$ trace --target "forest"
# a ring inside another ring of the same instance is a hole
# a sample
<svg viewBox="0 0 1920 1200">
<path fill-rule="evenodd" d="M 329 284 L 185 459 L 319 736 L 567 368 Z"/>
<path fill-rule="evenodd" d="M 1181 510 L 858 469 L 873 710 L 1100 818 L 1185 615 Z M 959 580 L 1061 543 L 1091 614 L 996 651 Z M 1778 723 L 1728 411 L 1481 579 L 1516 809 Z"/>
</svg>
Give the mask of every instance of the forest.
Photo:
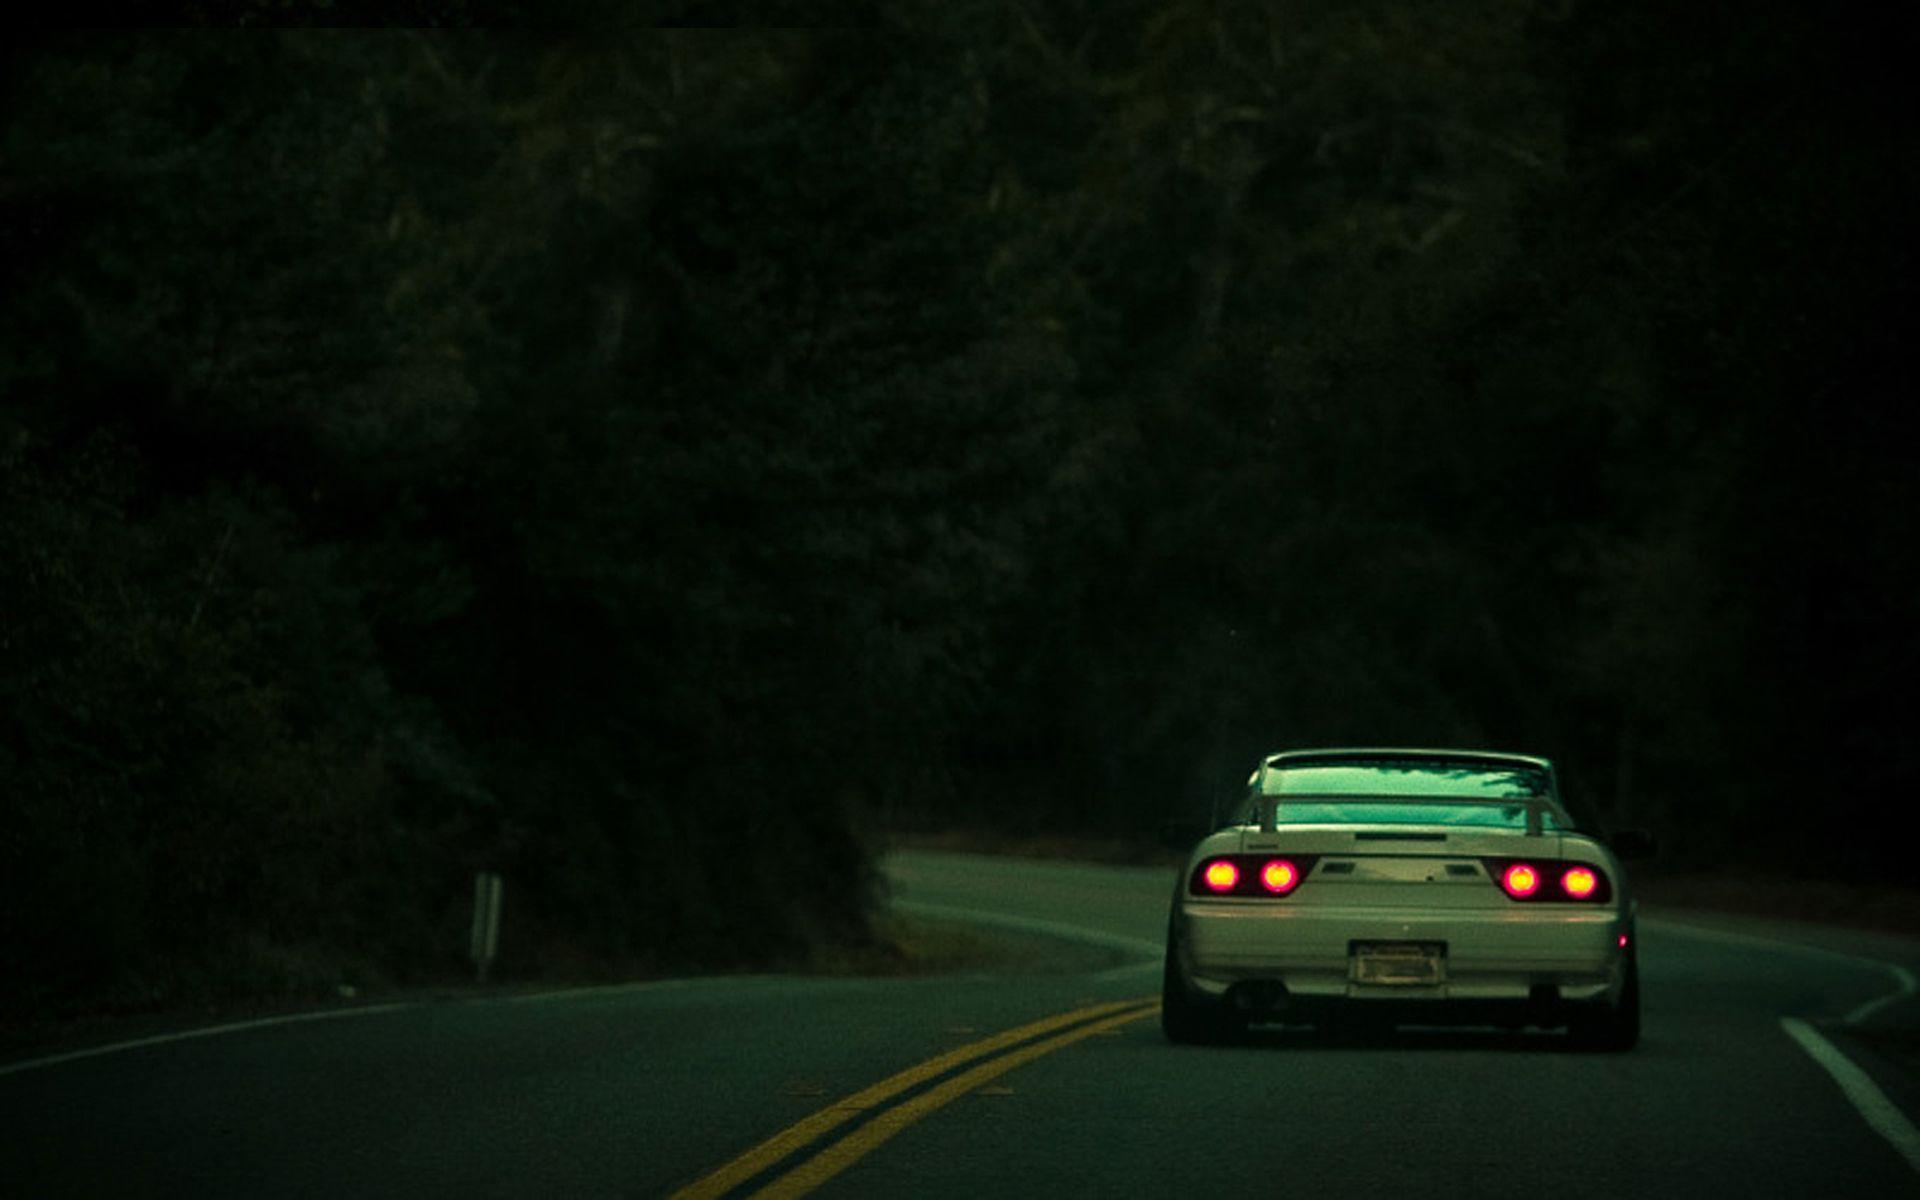
<svg viewBox="0 0 1920 1200">
<path fill-rule="evenodd" d="M 1898 705 L 1920 662 L 1912 381 L 1916 145 L 1909 39 L 1890 17 L 1799 4 L 1602 0 L 906 0 L 837 27 L 700 28 L 707 4 L 582 31 L 256 28 L 328 5 L 189 5 L 198 29 L 23 34 L 0 57 L 0 656 L 0 1015 L 142 1007 L 445 978 L 460 971 L 475 870 L 507 879 L 502 971 L 586 977 L 792 963 L 869 937 L 888 837 L 943 829 L 1135 839 L 1205 816 L 1266 751 L 1316 745 L 1466 745 L 1545 754 L 1610 823 L 1653 830 L 1669 868 L 1898 884 L 1914 871 L 1882 826 L 1915 797 L 1920 759 Z"/>
</svg>

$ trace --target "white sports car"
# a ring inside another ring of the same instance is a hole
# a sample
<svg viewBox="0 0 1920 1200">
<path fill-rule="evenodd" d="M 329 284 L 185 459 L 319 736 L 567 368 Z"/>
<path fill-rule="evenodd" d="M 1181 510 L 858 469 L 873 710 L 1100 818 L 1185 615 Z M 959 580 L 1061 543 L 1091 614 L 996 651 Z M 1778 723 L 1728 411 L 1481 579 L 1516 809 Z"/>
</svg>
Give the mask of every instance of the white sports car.
<svg viewBox="0 0 1920 1200">
<path fill-rule="evenodd" d="M 1594 824 L 1568 813 L 1548 760 L 1530 756 L 1446 750 L 1354 749 L 1278 753 L 1263 760 L 1228 824 L 1203 838 L 1192 852 L 1172 902 L 1163 989 L 1162 1028 L 1173 1042 L 1216 1042 L 1256 1022 L 1565 1026 L 1576 1041 L 1599 1049 L 1626 1050 L 1637 1042 L 1640 1022 L 1633 900 L 1617 856 L 1651 850 L 1646 834 L 1623 832 L 1604 842 Z"/>
</svg>

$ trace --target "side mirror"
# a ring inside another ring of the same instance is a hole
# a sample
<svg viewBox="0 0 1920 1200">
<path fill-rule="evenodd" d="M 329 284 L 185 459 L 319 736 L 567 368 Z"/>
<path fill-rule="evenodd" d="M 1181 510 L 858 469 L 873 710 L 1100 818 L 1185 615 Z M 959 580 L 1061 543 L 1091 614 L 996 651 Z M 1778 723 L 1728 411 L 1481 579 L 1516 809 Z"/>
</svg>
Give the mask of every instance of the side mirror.
<svg viewBox="0 0 1920 1200">
<path fill-rule="evenodd" d="M 1657 853 L 1657 842 L 1649 832 L 1639 829 L 1623 829 L 1612 832 L 1606 842 L 1617 856 L 1623 860 L 1648 859 Z"/>
</svg>

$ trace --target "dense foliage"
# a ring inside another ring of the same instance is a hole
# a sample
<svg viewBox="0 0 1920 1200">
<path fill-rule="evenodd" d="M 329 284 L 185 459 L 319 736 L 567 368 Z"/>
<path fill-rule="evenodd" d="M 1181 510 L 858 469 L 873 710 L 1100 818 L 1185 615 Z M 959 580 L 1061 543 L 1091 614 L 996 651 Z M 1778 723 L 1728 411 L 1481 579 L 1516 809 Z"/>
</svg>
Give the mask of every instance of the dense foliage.
<svg viewBox="0 0 1920 1200">
<path fill-rule="evenodd" d="M 1817 866 L 1791 826 L 1808 809 L 1860 824 L 1920 779 L 1894 710 L 1916 658 L 1914 499 L 1903 415 L 1918 147 L 1895 90 L 1906 52 L 1891 32 L 1729 3 L 1068 3 L 899 4 L 864 29 L 535 35 L 287 32 L 61 35 L 8 50 L 0 151 L 0 788 L 0 963 L 25 1003 L 127 1003 L 453 969 L 474 868 L 508 878 L 507 964 L 520 971 L 788 960 L 865 933 L 877 830 L 971 825 L 1143 835 L 1204 810 L 1266 749 L 1317 743 L 1479 744 L 1549 753 L 1615 821 L 1654 826 L 1682 862 Z M 1853 869 L 1897 873 L 1891 853 L 1866 849 Z"/>
</svg>

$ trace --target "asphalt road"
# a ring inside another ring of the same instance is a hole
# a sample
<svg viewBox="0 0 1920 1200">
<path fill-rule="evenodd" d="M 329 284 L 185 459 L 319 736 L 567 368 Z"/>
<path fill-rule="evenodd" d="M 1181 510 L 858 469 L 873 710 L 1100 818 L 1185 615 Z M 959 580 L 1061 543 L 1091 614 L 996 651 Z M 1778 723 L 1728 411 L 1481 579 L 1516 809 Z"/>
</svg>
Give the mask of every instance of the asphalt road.
<svg viewBox="0 0 1920 1200">
<path fill-rule="evenodd" d="M 563 993 L 428 1002 L 261 1024 L 48 1061 L 0 1063 L 0 1194 L 11 1196 L 643 1196 L 771 1193 L 858 1196 L 1609 1196 L 1920 1196 L 1920 1153 L 1909 1139 L 1920 1093 L 1910 1075 L 1854 1038 L 1854 1027 L 1914 1027 L 1920 943 L 1795 928 L 1645 920 L 1641 937 L 1646 1027 L 1642 1047 L 1627 1055 L 1572 1053 L 1553 1037 L 1459 1031 L 1342 1042 L 1284 1030 L 1221 1049 L 1174 1047 L 1162 1041 L 1153 1010 L 1170 872 L 910 853 L 890 862 L 898 902 L 907 909 L 1067 938 L 1057 959 L 1019 973 L 921 979 L 705 978 Z"/>
</svg>

